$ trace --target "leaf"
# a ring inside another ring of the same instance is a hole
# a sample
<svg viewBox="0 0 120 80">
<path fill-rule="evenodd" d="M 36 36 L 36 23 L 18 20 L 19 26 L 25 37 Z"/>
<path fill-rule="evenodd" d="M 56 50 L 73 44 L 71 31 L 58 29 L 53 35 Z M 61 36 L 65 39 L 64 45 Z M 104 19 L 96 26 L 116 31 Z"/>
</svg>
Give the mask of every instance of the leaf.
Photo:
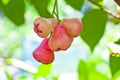
<svg viewBox="0 0 120 80">
<path fill-rule="evenodd" d="M 99 63 L 101 63 L 99 64 L 103 63 L 103 60 L 99 57 L 92 57 L 92 60 L 90 60 L 86 63 L 87 65 L 87 71 L 88 69 L 87 73 L 88 71 L 88 76 L 89 78 L 87 79 L 92 80 L 109 80 L 109 78 L 103 73 L 99 72 L 96 68 L 97 65 L 98 67 Z M 103 68 L 103 70 L 104 70 L 104 69 Z"/>
<path fill-rule="evenodd" d="M 81 33 L 81 36 L 85 42 L 89 45 L 92 51 L 93 51 L 95 47 L 100 40 L 104 33 L 105 28 L 108 16 L 107 18 L 107 14 L 100 10 L 92 10 L 90 11 L 84 15 L 83 20 L 82 18 L 83 25 L 83 29 Z"/>
<path fill-rule="evenodd" d="M 53 76 L 52 79 L 53 80 L 58 80 L 58 77 L 57 76 Z"/>
<path fill-rule="evenodd" d="M 106 75 L 102 74 L 96 70 L 95 71 L 95 67 L 94 69 L 90 69 L 92 70 L 89 74 L 89 79 L 92 80 L 109 80 L 109 79 Z"/>
<path fill-rule="evenodd" d="M 120 69 L 120 57 L 118 57 L 110 55 L 110 61 L 109 59 L 110 65 L 110 67 L 112 75 L 113 77 Z"/>
<path fill-rule="evenodd" d="M 34 74 L 34 78 L 37 78 L 41 76 L 41 77 L 45 77 L 50 73 L 52 66 L 52 64 L 48 64 L 48 65 L 41 64 L 38 68 L 38 72 Z"/>
<path fill-rule="evenodd" d="M 120 70 L 116 72 L 112 78 L 112 80 L 117 80 L 118 77 L 119 79 L 120 75 Z"/>
<path fill-rule="evenodd" d="M 120 45 L 120 38 L 119 40 L 115 42 L 115 43 Z"/>
<path fill-rule="evenodd" d="M 22 74 L 23 75 L 19 75 L 16 79 L 17 80 L 24 80 L 28 77 L 26 75 Z"/>
<path fill-rule="evenodd" d="M 66 3 L 74 8 L 74 9 L 79 10 L 81 9 L 84 3 L 84 0 L 65 0 Z"/>
<path fill-rule="evenodd" d="M 5 70 L 4 72 L 5 72 L 7 80 L 13 80 L 12 76 L 8 73 L 9 72 Z"/>
<path fill-rule="evenodd" d="M 31 1 L 39 13 L 41 17 L 46 17 L 47 18 L 52 17 L 52 16 L 47 9 L 48 4 L 50 0 L 31 0 Z"/>
<path fill-rule="evenodd" d="M 90 0 L 93 1 L 96 3 L 98 3 L 104 0 Z"/>
<path fill-rule="evenodd" d="M 2 10 L 6 17 L 7 17 L 17 25 L 20 25 L 24 23 L 24 19 L 25 7 L 24 0 L 7 0 L 9 1 L 0 0 L 0 9 Z"/>
<path fill-rule="evenodd" d="M 87 69 L 85 61 L 81 60 L 80 61 L 78 67 L 78 74 L 79 80 L 88 80 L 88 76 Z"/>
<path fill-rule="evenodd" d="M 101 73 L 97 71 L 96 66 L 99 62 L 89 61 L 86 62 L 82 60 L 80 60 L 78 67 L 78 73 L 79 79 L 77 80 L 109 80 L 109 79 L 106 75 L 102 74 Z"/>
<path fill-rule="evenodd" d="M 102 7 L 104 6 L 104 1 L 102 0 L 88 0 L 94 4 L 98 5 Z"/>
</svg>

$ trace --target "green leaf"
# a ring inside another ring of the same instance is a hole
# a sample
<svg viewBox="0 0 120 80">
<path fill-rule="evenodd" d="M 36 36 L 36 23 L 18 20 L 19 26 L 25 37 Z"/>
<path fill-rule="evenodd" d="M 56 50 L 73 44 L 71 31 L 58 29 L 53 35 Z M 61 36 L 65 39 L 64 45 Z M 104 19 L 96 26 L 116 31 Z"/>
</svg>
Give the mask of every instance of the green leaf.
<svg viewBox="0 0 120 80">
<path fill-rule="evenodd" d="M 23 74 L 24 75 L 20 75 L 15 79 L 18 80 L 26 80 L 27 76 Z"/>
<path fill-rule="evenodd" d="M 52 16 L 47 9 L 48 4 L 50 0 L 31 0 L 31 1 L 35 7 L 36 9 L 39 13 L 41 17 L 46 17 L 47 18 L 52 17 Z"/>
<path fill-rule="evenodd" d="M 120 45 L 120 38 L 119 40 L 115 42 L 115 43 Z"/>
<path fill-rule="evenodd" d="M 45 77 L 50 73 L 52 66 L 52 64 L 48 64 L 48 65 L 41 64 L 38 68 L 38 72 L 34 74 L 34 78 L 37 78 L 41 76 L 41 77 Z"/>
<path fill-rule="evenodd" d="M 104 33 L 107 20 L 108 16 L 107 18 L 107 14 L 100 10 L 92 10 L 90 11 L 84 15 L 83 20 L 82 18 L 83 25 L 83 29 L 81 33 L 81 36 L 85 42 L 89 45 L 92 51 L 93 51 L 95 47 L 100 40 Z"/>
<path fill-rule="evenodd" d="M 57 76 L 53 76 L 52 79 L 53 80 L 58 80 L 58 77 Z"/>
<path fill-rule="evenodd" d="M 84 3 L 84 0 L 65 0 L 66 3 L 74 8 L 74 9 L 79 10 L 81 9 Z"/>
<path fill-rule="evenodd" d="M 118 57 L 110 55 L 110 67 L 112 75 L 113 77 L 120 69 L 120 57 Z"/>
<path fill-rule="evenodd" d="M 20 25 L 24 23 L 24 19 L 25 7 L 24 0 L 5 0 L 7 1 L 3 0 L 0 0 L 0 9 L 2 10 L 6 17 L 7 17 L 17 25 Z"/>
<path fill-rule="evenodd" d="M 106 75 L 102 74 L 96 70 L 96 66 L 99 62 L 90 61 L 88 62 L 89 61 L 86 62 L 82 60 L 80 60 L 78 67 L 78 75 L 79 79 L 77 80 L 109 80 L 109 79 Z"/>
<path fill-rule="evenodd" d="M 89 74 L 89 79 L 92 80 L 109 80 L 109 79 L 106 75 L 102 74 L 96 70 L 95 71 L 95 67 L 94 69 L 90 69 L 92 70 Z"/>
<path fill-rule="evenodd" d="M 116 72 L 112 78 L 112 80 L 117 80 L 118 77 L 119 79 L 120 75 L 120 70 Z"/>
<path fill-rule="evenodd" d="M 90 0 L 96 2 L 97 3 L 102 1 L 104 0 Z"/>
<path fill-rule="evenodd" d="M 97 4 L 99 4 L 102 6 L 103 5 L 103 0 L 89 0 Z M 102 3 L 102 4 L 101 4 L 101 3 Z"/>
<path fill-rule="evenodd" d="M 78 67 L 78 74 L 79 80 L 88 80 L 88 76 L 87 69 L 85 61 L 81 60 L 80 61 Z"/>
<path fill-rule="evenodd" d="M 87 71 L 88 69 L 87 73 L 88 71 L 88 76 L 89 78 L 87 79 L 92 80 L 109 80 L 109 79 L 106 74 L 102 73 L 98 71 L 97 66 L 99 66 L 99 64 L 102 64 L 104 62 L 103 59 L 102 59 L 99 57 L 90 57 L 93 58 L 88 61 L 87 61 L 86 65 L 87 63 Z M 105 66 L 105 65 L 104 64 L 104 66 Z M 103 68 L 103 70 L 104 70 L 104 69 Z"/>
<path fill-rule="evenodd" d="M 6 73 L 7 80 L 13 80 L 12 76 L 8 73 L 9 72 L 5 70 L 5 75 Z"/>
</svg>

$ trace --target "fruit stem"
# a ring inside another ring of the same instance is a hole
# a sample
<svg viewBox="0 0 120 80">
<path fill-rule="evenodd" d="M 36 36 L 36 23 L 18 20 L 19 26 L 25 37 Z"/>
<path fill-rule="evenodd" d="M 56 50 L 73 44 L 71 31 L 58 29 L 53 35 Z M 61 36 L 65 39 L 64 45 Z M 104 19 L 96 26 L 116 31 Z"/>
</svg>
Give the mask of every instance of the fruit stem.
<svg viewBox="0 0 120 80">
<path fill-rule="evenodd" d="M 56 0 L 56 11 L 57 15 L 56 16 L 58 20 L 58 22 L 60 22 L 59 15 L 58 5 L 58 1 Z"/>
<path fill-rule="evenodd" d="M 58 21 L 59 24 L 60 20 L 59 17 L 58 4 L 58 0 L 55 0 L 54 6 L 53 10 L 52 15 L 55 15 Z"/>
<path fill-rule="evenodd" d="M 56 0 L 55 1 L 53 10 L 52 15 L 54 15 L 56 6 Z"/>
</svg>

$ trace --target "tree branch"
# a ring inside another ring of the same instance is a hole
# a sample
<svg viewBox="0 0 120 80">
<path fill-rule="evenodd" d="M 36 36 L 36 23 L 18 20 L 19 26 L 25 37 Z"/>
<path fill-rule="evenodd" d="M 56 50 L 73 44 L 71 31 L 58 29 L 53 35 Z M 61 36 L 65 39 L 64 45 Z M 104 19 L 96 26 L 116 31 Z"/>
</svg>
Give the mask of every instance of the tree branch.
<svg viewBox="0 0 120 80">
<path fill-rule="evenodd" d="M 115 18 L 116 18 L 120 20 L 120 16 L 117 15 L 113 13 L 107 9 L 103 7 L 99 4 L 91 0 L 88 0 L 88 1 L 97 6 L 106 13 L 114 17 Z"/>
<path fill-rule="evenodd" d="M 114 0 L 115 1 L 120 7 L 120 0 Z"/>
</svg>

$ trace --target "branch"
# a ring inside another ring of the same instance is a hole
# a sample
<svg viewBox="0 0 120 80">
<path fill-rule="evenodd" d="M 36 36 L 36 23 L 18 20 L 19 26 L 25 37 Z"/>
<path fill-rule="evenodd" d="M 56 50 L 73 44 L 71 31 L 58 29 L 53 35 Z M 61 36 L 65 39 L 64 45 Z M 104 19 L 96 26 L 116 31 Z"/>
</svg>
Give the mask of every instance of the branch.
<svg viewBox="0 0 120 80">
<path fill-rule="evenodd" d="M 120 0 L 114 0 L 115 1 L 120 7 Z"/>
<path fill-rule="evenodd" d="M 119 19 L 120 21 L 120 16 L 117 15 L 108 10 L 109 9 L 104 8 L 99 4 L 91 0 L 88 0 L 88 1 L 97 6 L 106 13 L 114 17 L 115 18 Z"/>
</svg>

